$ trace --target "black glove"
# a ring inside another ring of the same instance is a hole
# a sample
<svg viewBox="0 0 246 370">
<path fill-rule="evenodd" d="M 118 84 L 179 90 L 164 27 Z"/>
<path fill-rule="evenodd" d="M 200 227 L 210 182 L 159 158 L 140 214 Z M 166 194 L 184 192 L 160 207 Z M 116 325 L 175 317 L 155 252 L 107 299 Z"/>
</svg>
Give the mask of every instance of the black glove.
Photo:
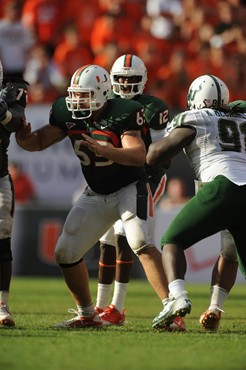
<svg viewBox="0 0 246 370">
<path fill-rule="evenodd" d="M 0 98 L 0 121 L 4 120 L 6 117 L 6 113 L 8 109 L 8 107 L 6 103 L 3 99 Z"/>
<path fill-rule="evenodd" d="M 11 83 L 8 83 L 0 92 L 0 99 L 4 100 L 7 105 L 10 106 L 16 101 L 17 93 L 17 89 L 15 85 Z"/>
</svg>

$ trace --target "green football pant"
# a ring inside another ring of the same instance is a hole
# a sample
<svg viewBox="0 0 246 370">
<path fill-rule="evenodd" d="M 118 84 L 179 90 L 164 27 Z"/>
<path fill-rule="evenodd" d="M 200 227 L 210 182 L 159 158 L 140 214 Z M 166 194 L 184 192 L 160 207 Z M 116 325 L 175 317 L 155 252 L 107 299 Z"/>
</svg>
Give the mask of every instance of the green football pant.
<svg viewBox="0 0 246 370">
<path fill-rule="evenodd" d="M 245 226 L 246 196 L 246 185 L 240 186 L 233 183 L 225 177 L 220 175 L 210 182 L 204 185 L 198 192 L 183 208 L 174 219 L 161 240 L 162 247 L 166 244 L 175 244 L 184 249 L 188 248 L 199 241 L 224 229 L 228 229 L 233 236 L 237 248 L 237 252 L 239 256 L 239 265 L 243 274 L 246 278 L 246 237 Z"/>
</svg>

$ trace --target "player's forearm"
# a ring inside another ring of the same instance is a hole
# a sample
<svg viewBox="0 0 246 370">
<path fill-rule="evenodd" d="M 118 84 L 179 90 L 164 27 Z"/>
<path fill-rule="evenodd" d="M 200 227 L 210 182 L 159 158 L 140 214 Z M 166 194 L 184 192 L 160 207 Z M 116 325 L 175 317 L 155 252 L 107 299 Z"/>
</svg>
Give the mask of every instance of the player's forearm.
<svg viewBox="0 0 246 370">
<path fill-rule="evenodd" d="M 140 167 L 145 165 L 146 155 L 145 147 L 142 146 L 130 148 L 116 148 L 108 146 L 104 146 L 106 147 L 103 147 L 103 151 L 101 154 L 102 156 L 111 160 L 114 162 L 123 165 Z"/>
<path fill-rule="evenodd" d="M 66 135 L 61 129 L 56 126 L 46 125 L 39 129 L 35 131 L 31 131 L 31 127 L 30 122 L 16 132 L 16 141 L 19 146 L 28 151 L 39 151 L 43 150 L 60 141 L 64 139 Z"/>
</svg>

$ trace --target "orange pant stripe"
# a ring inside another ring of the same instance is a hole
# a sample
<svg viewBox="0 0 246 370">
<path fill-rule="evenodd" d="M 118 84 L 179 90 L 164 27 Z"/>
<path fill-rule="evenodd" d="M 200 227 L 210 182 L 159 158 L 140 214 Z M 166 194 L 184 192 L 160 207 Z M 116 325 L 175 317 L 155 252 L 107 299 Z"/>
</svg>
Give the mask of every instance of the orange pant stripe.
<svg viewBox="0 0 246 370">
<path fill-rule="evenodd" d="M 115 268 L 116 266 L 116 264 L 112 265 L 108 265 L 103 263 L 99 261 L 99 266 L 104 267 Z"/>
<path fill-rule="evenodd" d="M 116 263 L 121 264 L 133 264 L 134 262 L 134 260 L 126 261 L 116 260 Z"/>
</svg>

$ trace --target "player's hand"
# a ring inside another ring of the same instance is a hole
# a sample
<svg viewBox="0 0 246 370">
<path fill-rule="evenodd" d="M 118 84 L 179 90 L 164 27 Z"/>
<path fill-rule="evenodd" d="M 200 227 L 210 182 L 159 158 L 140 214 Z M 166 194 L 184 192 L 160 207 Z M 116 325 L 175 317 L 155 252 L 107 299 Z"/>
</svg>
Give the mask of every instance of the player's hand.
<svg viewBox="0 0 246 370">
<path fill-rule="evenodd" d="M 0 99 L 3 99 L 8 106 L 10 106 L 14 103 L 15 103 L 17 96 L 17 90 L 15 86 L 11 83 L 10 82 L 7 86 L 0 91 Z"/>
<path fill-rule="evenodd" d="M 101 145 L 95 140 L 89 136 L 85 134 L 82 134 L 82 135 L 84 139 L 85 140 L 81 140 L 82 144 L 97 155 L 99 156 L 103 156 L 103 148 L 105 148 Z"/>
<path fill-rule="evenodd" d="M 16 135 L 16 139 L 17 137 L 20 141 L 24 141 L 28 139 L 31 134 L 32 130 L 30 122 L 27 123 L 25 118 L 23 121 L 23 126 L 19 129 L 17 130 Z"/>
</svg>

